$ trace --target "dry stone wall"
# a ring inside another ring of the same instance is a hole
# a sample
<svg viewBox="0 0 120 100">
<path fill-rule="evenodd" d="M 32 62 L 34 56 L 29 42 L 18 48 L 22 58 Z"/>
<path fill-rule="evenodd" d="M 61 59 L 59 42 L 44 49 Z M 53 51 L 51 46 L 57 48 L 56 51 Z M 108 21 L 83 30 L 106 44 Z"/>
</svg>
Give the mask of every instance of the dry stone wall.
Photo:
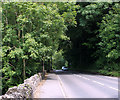
<svg viewBox="0 0 120 100">
<path fill-rule="evenodd" d="M 33 75 L 35 76 L 32 76 L 29 78 L 25 80 L 24 79 L 24 83 L 19 85 L 20 86 L 15 86 L 11 88 L 9 88 L 5 95 L 0 96 L 0 99 L 13 98 L 32 98 L 32 95 L 38 85 L 41 81 L 43 77 L 44 76 L 40 73 L 37 74 Z"/>
</svg>

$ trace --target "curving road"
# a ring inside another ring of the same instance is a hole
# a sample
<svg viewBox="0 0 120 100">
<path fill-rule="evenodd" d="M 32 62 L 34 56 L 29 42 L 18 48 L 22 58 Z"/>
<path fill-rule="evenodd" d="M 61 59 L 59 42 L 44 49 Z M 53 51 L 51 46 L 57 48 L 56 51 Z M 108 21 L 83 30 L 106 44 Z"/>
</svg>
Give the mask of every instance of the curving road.
<svg viewBox="0 0 120 100">
<path fill-rule="evenodd" d="M 44 84 L 39 88 L 40 92 L 39 93 L 39 97 L 37 98 L 118 98 L 118 92 L 120 92 L 120 90 L 118 88 L 118 78 L 116 77 L 111 77 L 99 75 L 85 74 L 69 72 L 64 72 L 60 70 L 58 70 L 54 73 L 50 74 L 48 74 L 48 77 Z"/>
<path fill-rule="evenodd" d="M 66 98 L 118 98 L 118 78 L 114 77 L 103 76 L 99 75 L 82 74 L 77 73 L 79 74 L 71 73 L 66 73 L 62 74 L 63 73 L 59 74 L 56 75 L 58 75 L 58 79 L 60 80 L 63 85 L 62 87 L 63 87 L 64 92 L 66 96 Z"/>
</svg>

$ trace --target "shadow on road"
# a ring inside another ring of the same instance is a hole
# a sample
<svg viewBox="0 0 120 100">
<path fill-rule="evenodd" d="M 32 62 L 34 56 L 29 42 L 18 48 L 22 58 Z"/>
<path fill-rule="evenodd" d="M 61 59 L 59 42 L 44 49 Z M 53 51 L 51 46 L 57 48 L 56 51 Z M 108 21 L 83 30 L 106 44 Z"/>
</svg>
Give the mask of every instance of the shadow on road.
<svg viewBox="0 0 120 100">
<path fill-rule="evenodd" d="M 91 75 L 102 75 L 105 76 L 102 74 L 98 73 L 86 72 L 80 71 L 82 72 L 72 71 L 67 71 L 57 70 L 53 72 L 56 74 L 61 75 L 63 75 L 61 74 L 66 75 L 78 74 Z"/>
<path fill-rule="evenodd" d="M 47 75 L 45 80 L 57 80 L 57 79 L 50 75 Z"/>
<path fill-rule="evenodd" d="M 64 71 L 58 70 L 53 73 L 60 75 L 60 74 L 63 75 L 61 74 L 66 75 L 71 75 L 79 72 L 68 71 Z"/>
</svg>

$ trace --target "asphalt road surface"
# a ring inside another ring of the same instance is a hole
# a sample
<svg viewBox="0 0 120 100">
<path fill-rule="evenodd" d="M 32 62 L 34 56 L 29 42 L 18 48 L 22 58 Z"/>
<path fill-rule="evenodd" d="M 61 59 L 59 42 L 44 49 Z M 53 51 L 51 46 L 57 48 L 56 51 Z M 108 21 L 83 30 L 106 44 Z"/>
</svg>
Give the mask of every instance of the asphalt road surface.
<svg viewBox="0 0 120 100">
<path fill-rule="evenodd" d="M 57 69 L 56 73 L 48 74 L 47 78 L 45 82 L 39 89 L 38 97 L 36 98 L 117 98 L 119 97 L 118 93 L 120 93 L 120 90 L 118 88 L 118 78 L 116 77 L 112 77 L 100 75 L 87 74 L 77 73 L 70 72 L 58 70 Z"/>
</svg>

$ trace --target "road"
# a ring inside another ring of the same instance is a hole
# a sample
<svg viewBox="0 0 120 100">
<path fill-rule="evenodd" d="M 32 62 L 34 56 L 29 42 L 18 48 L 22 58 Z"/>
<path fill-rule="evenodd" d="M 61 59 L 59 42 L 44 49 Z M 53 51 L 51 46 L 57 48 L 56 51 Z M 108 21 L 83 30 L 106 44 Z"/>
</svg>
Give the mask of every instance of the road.
<svg viewBox="0 0 120 100">
<path fill-rule="evenodd" d="M 68 72 L 64 72 L 60 70 L 59 70 L 54 74 L 55 73 L 50 74 L 49 73 L 45 82 L 38 90 L 39 90 L 37 98 L 118 98 L 118 92 L 120 92 L 120 90 L 118 88 L 118 78 L 116 77 L 112 77 L 99 75 L 87 74 L 78 73 Z"/>
</svg>

